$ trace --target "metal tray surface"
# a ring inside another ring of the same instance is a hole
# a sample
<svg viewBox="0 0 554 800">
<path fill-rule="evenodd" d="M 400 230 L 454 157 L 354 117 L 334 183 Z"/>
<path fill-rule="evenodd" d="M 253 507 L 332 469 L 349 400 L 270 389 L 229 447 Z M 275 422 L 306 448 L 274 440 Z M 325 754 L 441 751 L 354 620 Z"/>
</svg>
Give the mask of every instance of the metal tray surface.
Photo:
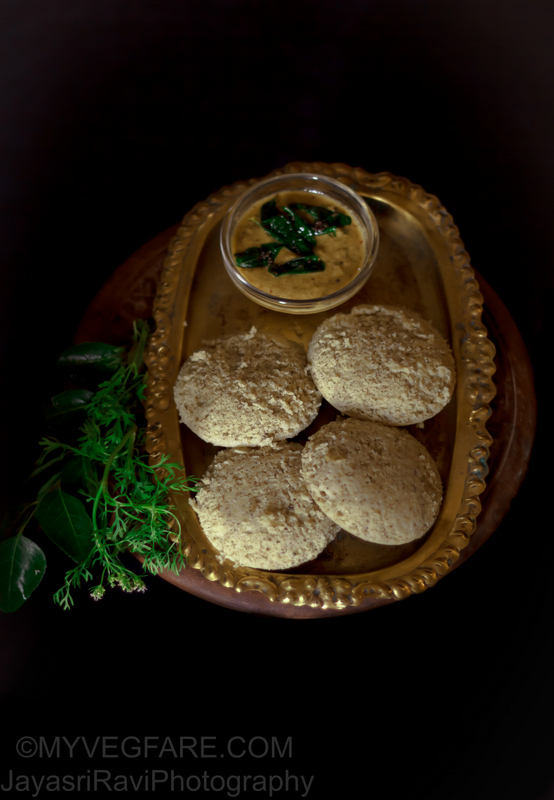
<svg viewBox="0 0 554 800">
<path fill-rule="evenodd" d="M 410 433 L 423 442 L 437 463 L 444 487 L 444 500 L 436 523 L 423 538 L 401 547 L 366 543 L 343 531 L 315 561 L 287 572 L 271 572 L 219 562 L 184 494 L 173 496 L 187 568 L 199 569 L 204 577 L 239 592 L 261 592 L 273 602 L 339 611 L 369 598 L 383 602 L 402 599 L 432 586 L 448 572 L 470 540 L 481 507 L 479 496 L 484 489 L 491 438 L 485 427 L 494 393 L 494 348 L 481 321 L 483 299 L 456 225 L 438 199 L 407 180 L 385 173 L 373 174 L 342 164 L 294 163 L 270 173 L 305 172 L 328 175 L 347 184 L 364 197 L 378 220 L 381 242 L 374 273 L 362 290 L 345 304 L 326 312 L 300 316 L 271 311 L 252 302 L 234 287 L 224 269 L 219 244 L 220 222 L 231 204 L 255 179 L 225 187 L 194 207 L 185 217 L 170 246 L 158 286 L 153 313 L 157 325 L 146 356 L 149 374 L 147 397 L 147 448 L 154 466 L 164 454 L 182 464 L 186 474 L 201 477 L 218 450 L 180 424 L 172 390 L 181 364 L 208 339 L 249 331 L 253 325 L 260 331 L 277 332 L 307 347 L 315 328 L 327 317 L 363 303 L 400 305 L 416 311 L 433 324 L 451 344 L 457 368 L 457 383 L 454 397 L 446 408 L 422 427 L 410 426 Z M 316 421 L 295 440 L 303 442 L 323 424 L 338 416 L 336 410 L 324 402 Z"/>
</svg>

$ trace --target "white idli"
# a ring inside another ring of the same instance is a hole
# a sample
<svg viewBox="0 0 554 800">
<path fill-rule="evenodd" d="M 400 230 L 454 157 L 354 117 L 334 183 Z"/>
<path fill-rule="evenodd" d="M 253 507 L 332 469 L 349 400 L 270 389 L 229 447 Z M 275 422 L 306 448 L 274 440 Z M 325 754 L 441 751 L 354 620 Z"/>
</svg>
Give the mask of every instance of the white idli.
<svg viewBox="0 0 554 800">
<path fill-rule="evenodd" d="M 324 321 L 315 332 L 308 348 L 308 359 L 315 384 L 330 404 L 342 413 L 352 417 L 399 426 L 420 423 L 436 415 L 450 400 L 455 386 L 455 365 L 449 346 L 432 325 L 414 312 L 395 307 L 362 305 L 353 308 L 350 314 L 339 313 Z"/>
<path fill-rule="evenodd" d="M 302 476 L 301 458 L 302 448 L 299 444 L 288 443 L 261 448 L 225 449 L 217 454 L 200 483 L 200 489 L 190 503 L 196 512 L 205 535 L 222 556 L 240 565 L 269 570 L 287 569 L 314 559 L 332 540 L 340 529 L 317 506 L 307 489 Z"/>
<path fill-rule="evenodd" d="M 302 462 L 304 479 L 313 498 L 327 516 L 347 531 L 364 540 L 389 545 L 404 544 L 419 538 L 432 526 L 439 512 L 442 496 L 442 483 L 434 461 L 423 445 L 405 430 L 372 422 L 343 418 L 327 424 L 309 438 L 303 451 Z"/>
<path fill-rule="evenodd" d="M 202 349 L 192 354 L 181 368 L 174 389 L 174 394 L 181 421 L 202 439 L 215 445 L 227 447 L 246 446 L 264 446 L 276 441 L 294 437 L 315 419 L 321 402 L 321 396 L 310 375 L 305 352 L 300 344 L 286 340 L 273 339 L 251 328 L 251 332 L 206 342 Z"/>
</svg>

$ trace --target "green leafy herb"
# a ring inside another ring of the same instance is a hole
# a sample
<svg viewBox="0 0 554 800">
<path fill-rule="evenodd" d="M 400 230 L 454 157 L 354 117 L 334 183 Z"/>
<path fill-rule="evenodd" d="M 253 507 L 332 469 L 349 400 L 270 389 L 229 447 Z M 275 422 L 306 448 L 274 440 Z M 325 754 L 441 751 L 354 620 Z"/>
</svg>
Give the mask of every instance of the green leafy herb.
<svg viewBox="0 0 554 800">
<path fill-rule="evenodd" d="M 47 493 L 41 501 L 36 514 L 37 520 L 49 538 L 70 557 L 79 564 L 86 562 L 93 546 L 93 527 L 91 519 L 82 501 L 58 487 Z"/>
<path fill-rule="evenodd" d="M 284 274 L 299 274 L 323 271 L 325 268 L 324 262 L 314 255 L 297 258 L 280 265 L 274 265 L 269 268 L 269 272 L 278 277 Z"/>
<path fill-rule="evenodd" d="M 291 251 L 300 255 L 311 255 L 315 246 L 315 242 L 308 238 L 305 234 L 306 227 L 301 219 L 290 210 L 285 208 L 279 209 L 274 199 L 262 205 L 261 214 L 261 225 L 263 229 Z"/>
<path fill-rule="evenodd" d="M 93 382 L 98 383 L 109 378 L 121 366 L 125 348 L 99 342 L 93 343 L 83 343 L 70 348 L 63 352 L 58 359 L 58 368 L 66 373 L 68 377 L 77 382 Z"/>
<path fill-rule="evenodd" d="M 262 205 L 260 215 L 260 226 L 279 243 L 271 243 L 249 248 L 243 252 L 235 254 L 237 266 L 250 268 L 267 267 L 269 272 L 277 277 L 287 274 L 300 274 L 325 270 L 325 263 L 315 255 L 316 237 L 325 234 L 336 235 L 336 228 L 351 224 L 351 218 L 343 213 L 318 206 L 313 206 L 300 203 L 279 207 L 274 197 Z M 283 246 L 300 257 L 279 265 L 275 264 L 275 258 Z M 301 216 L 298 211 L 311 217 L 313 222 Z"/>
<path fill-rule="evenodd" d="M 147 322 L 139 321 L 134 325 L 134 343 L 125 358 L 123 349 L 104 348 L 98 343 L 79 346 L 79 363 L 98 371 L 100 360 L 113 374 L 94 391 L 70 390 L 55 397 L 49 419 L 55 419 L 79 410 L 86 413 L 71 444 L 49 435 L 40 442 L 42 452 L 32 477 L 55 470 L 40 489 L 34 502 L 26 505 L 8 525 L 18 531 L 0 544 L 0 608 L 5 611 L 15 610 L 37 586 L 45 569 L 44 553 L 32 541 L 21 535 L 34 515 L 48 537 L 77 564 L 66 573 L 64 585 L 53 597 L 65 609 L 73 604 L 71 592 L 97 575 L 99 580 L 91 590 L 93 598 L 100 598 L 108 586 L 119 586 L 126 591 L 145 590 L 143 578 L 122 564 L 121 556 L 126 550 L 142 555 L 145 569 L 154 574 L 164 569 L 178 570 L 185 564 L 178 538 L 178 521 L 169 500 L 170 492 L 195 491 L 194 479 L 183 476 L 181 467 L 165 458 L 152 468 L 144 451 L 145 429 L 142 406 L 145 383 L 143 353 L 149 330 Z M 71 358 L 66 351 L 61 360 L 67 363 Z"/>
<path fill-rule="evenodd" d="M 67 431 L 68 429 L 75 428 L 83 422 L 86 418 L 87 406 L 93 395 L 93 392 L 83 389 L 71 389 L 54 396 L 51 400 L 51 404 L 45 411 L 45 416 L 51 429 L 59 431 Z"/>
<path fill-rule="evenodd" d="M 249 248 L 243 252 L 235 254 L 236 256 L 237 265 L 244 268 L 269 267 L 274 264 L 275 258 L 282 248 L 282 245 L 277 243 L 267 243 L 257 247 L 253 247 Z"/>
<path fill-rule="evenodd" d="M 22 535 L 18 534 L 0 543 L 0 609 L 5 612 L 12 612 L 18 609 L 38 586 L 44 574 L 46 567 L 46 561 L 43 551 L 33 541 Z"/>
<path fill-rule="evenodd" d="M 62 486 L 72 492 L 76 493 L 81 489 L 86 490 L 92 494 L 96 491 L 98 484 L 98 479 L 94 463 L 90 458 L 79 455 L 66 461 L 61 472 L 60 477 Z"/>
<path fill-rule="evenodd" d="M 334 212 L 327 208 L 319 206 L 315 206 L 298 203 L 299 204 L 291 204 L 290 209 L 302 211 L 315 219 L 315 221 L 312 226 L 315 236 L 329 233 L 339 227 L 350 225 L 352 221 L 350 217 L 340 212 Z"/>
</svg>

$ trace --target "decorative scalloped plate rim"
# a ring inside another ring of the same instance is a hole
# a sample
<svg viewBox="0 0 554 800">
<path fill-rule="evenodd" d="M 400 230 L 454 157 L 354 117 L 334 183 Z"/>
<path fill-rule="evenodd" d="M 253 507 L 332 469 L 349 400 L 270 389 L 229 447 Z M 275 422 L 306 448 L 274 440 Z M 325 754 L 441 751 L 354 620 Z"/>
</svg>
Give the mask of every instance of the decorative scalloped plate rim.
<svg viewBox="0 0 554 800">
<path fill-rule="evenodd" d="M 465 374 L 458 377 L 457 399 L 458 411 L 454 462 L 460 463 L 460 448 L 467 467 L 460 483 L 459 502 L 448 531 L 438 540 L 432 534 L 413 555 L 391 566 L 365 573 L 346 575 L 308 575 L 267 572 L 219 562 L 209 544 L 196 541 L 181 524 L 181 538 L 188 569 L 199 569 L 204 577 L 239 592 L 251 591 L 262 592 L 271 602 L 338 610 L 358 605 L 367 597 L 382 602 L 402 599 L 425 590 L 449 572 L 472 537 L 481 507 L 479 496 L 484 490 L 491 437 L 485 428 L 495 390 L 493 382 L 495 349 L 482 323 L 483 300 L 468 255 L 452 218 L 437 198 L 406 179 L 383 173 L 374 174 L 343 164 L 293 162 L 267 176 L 298 172 L 309 172 L 333 177 L 367 197 L 375 193 L 389 194 L 416 205 L 427 222 L 428 232 L 446 251 L 447 257 L 440 267 L 451 314 L 456 303 L 458 366 Z M 185 217 L 170 245 L 158 286 L 153 313 L 157 327 L 150 340 L 146 356 L 149 375 L 146 402 L 147 426 L 147 447 L 151 464 L 156 465 L 164 454 L 181 453 L 178 418 L 172 394 L 176 356 L 175 337 L 181 334 L 183 322 L 175 310 L 176 297 L 185 298 L 185 315 L 194 271 L 181 269 L 186 255 L 189 261 L 198 258 L 210 224 L 221 218 L 234 199 L 260 178 L 223 188 L 195 206 Z M 174 496 L 178 517 L 187 517 L 182 496 Z"/>
</svg>

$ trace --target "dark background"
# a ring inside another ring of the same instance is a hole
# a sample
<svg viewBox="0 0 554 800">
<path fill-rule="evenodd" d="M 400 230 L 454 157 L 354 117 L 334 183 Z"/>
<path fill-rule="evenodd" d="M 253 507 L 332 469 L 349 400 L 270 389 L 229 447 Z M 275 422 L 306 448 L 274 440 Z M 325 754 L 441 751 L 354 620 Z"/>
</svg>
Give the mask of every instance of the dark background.
<svg viewBox="0 0 554 800">
<path fill-rule="evenodd" d="M 88 303 L 117 266 L 146 241 L 177 222 L 192 205 L 228 182 L 258 176 L 294 160 L 338 162 L 405 176 L 439 197 L 455 219 L 474 265 L 506 303 L 524 338 L 535 368 L 539 403 L 547 388 L 554 277 L 553 139 L 554 9 L 550 0 L 419 0 L 256 2 L 245 0 L 3 0 L 0 9 L 0 191 L 1 437 L 0 513 L 22 496 L 42 432 L 41 407 L 56 386 L 53 371 L 58 353 L 68 346 Z M 316 777 L 309 797 L 348 796 L 362 782 L 365 794 L 445 800 L 545 800 L 554 796 L 551 780 L 551 544 L 549 432 L 540 415 L 536 446 L 526 481 L 497 533 L 465 564 L 422 596 L 357 616 L 301 622 L 251 617 L 213 606 L 153 578 L 145 595 L 125 596 L 114 591 L 96 604 L 83 593 L 70 613 L 61 611 L 50 602 L 68 564 L 40 537 L 50 563 L 43 584 L 20 612 L 0 616 L 0 690 L 3 766 L 24 773 L 31 765 L 14 754 L 18 735 L 160 735 L 293 737 L 293 759 L 279 764 L 251 759 L 239 766 L 244 773 L 283 769 Z"/>
</svg>

